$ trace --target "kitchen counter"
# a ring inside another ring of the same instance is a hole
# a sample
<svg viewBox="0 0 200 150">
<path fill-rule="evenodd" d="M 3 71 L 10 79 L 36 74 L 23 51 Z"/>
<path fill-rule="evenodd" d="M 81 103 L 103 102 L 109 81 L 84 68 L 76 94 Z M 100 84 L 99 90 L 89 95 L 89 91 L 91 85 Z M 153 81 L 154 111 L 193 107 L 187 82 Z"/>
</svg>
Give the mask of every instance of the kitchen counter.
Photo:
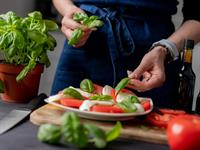
<svg viewBox="0 0 200 150">
<path fill-rule="evenodd" d="M 38 126 L 34 125 L 30 122 L 28 117 L 12 129 L 2 135 L 0 135 L 0 150 L 10 150 L 14 149 L 19 150 L 64 150 L 77 150 L 77 148 L 72 145 L 67 145 L 69 146 L 65 147 L 58 145 L 52 145 L 43 143 L 37 140 L 37 136 Z M 141 141 L 125 139 L 123 138 L 119 138 L 119 139 L 109 144 L 107 148 L 105 149 L 112 150 L 133 150 L 131 149 L 138 150 L 169 150 L 169 149 L 168 145 L 158 144 L 149 143 Z M 23 104 L 6 103 L 1 101 L 0 102 L 0 118 L 1 118 L 7 113 L 11 110 L 18 107 L 23 106 Z M 91 149 L 87 148 L 87 150 Z"/>
</svg>

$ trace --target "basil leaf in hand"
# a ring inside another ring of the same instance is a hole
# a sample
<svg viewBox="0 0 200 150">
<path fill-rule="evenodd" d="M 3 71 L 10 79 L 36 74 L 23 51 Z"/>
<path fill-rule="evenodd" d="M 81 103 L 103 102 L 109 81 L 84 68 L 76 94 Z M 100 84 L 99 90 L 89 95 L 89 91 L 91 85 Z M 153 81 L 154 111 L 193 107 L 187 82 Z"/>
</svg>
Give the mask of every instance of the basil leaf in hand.
<svg viewBox="0 0 200 150">
<path fill-rule="evenodd" d="M 91 15 L 93 16 L 88 17 L 88 15 L 84 13 L 75 13 L 73 16 L 73 20 L 74 20 L 80 23 L 86 27 L 92 30 L 92 29 L 103 26 L 103 20 L 102 22 L 98 16 Z M 84 31 L 80 28 L 78 28 L 73 31 L 72 35 L 68 41 L 68 44 L 72 46 L 77 44 L 80 40 L 84 34 Z"/>
<path fill-rule="evenodd" d="M 68 44 L 72 46 L 77 44 L 80 40 L 84 34 L 83 30 L 79 28 L 78 28 L 74 30 L 71 37 L 70 38 L 68 42 Z"/>
<path fill-rule="evenodd" d="M 128 78 L 123 78 L 117 85 L 115 88 L 116 92 L 115 93 L 116 96 L 123 88 L 125 88 L 127 84 L 128 84 L 130 79 Z"/>
<path fill-rule="evenodd" d="M 81 81 L 80 86 L 81 89 L 86 92 L 92 93 L 94 90 L 94 86 L 92 81 L 88 79 L 85 79 Z"/>
</svg>

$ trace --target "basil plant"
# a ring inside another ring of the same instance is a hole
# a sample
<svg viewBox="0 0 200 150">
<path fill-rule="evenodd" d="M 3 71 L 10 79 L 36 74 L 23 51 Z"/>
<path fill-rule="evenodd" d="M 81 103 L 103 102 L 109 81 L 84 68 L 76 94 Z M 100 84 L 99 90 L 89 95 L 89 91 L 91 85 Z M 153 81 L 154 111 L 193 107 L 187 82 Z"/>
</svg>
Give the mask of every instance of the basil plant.
<svg viewBox="0 0 200 150">
<path fill-rule="evenodd" d="M 54 21 L 42 19 L 42 15 L 39 11 L 35 11 L 28 14 L 28 16 L 23 18 L 15 14 L 17 13 L 10 11 L 5 14 L 0 14 L 0 52 L 3 56 L 3 61 L 0 62 L 3 63 L 18 65 L 23 65 L 24 69 L 19 73 L 16 79 L 18 81 L 22 80 L 32 69 L 34 69 L 37 64 L 43 64 L 47 67 L 51 66 L 50 65 L 50 61 L 47 54 L 48 51 L 53 51 L 56 45 L 56 41 L 54 37 L 50 35 L 49 31 L 53 31 L 58 29 L 58 25 Z"/>
</svg>

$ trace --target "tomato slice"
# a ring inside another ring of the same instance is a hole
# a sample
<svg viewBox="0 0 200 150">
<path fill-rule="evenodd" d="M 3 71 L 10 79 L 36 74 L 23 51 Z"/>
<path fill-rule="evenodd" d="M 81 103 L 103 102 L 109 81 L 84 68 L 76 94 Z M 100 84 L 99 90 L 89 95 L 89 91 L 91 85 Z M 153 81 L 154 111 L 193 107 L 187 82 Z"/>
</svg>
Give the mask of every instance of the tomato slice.
<svg viewBox="0 0 200 150">
<path fill-rule="evenodd" d="M 95 105 L 91 107 L 91 111 L 99 112 L 112 113 L 123 113 L 123 110 L 115 105 L 111 106 L 105 105 Z"/>
<path fill-rule="evenodd" d="M 83 102 L 83 101 L 78 99 L 72 98 L 61 98 L 60 101 L 61 104 L 68 107 L 79 108 L 80 106 Z"/>
<path fill-rule="evenodd" d="M 95 84 L 94 85 L 94 93 L 97 94 L 102 94 L 102 91 L 103 87 L 99 85 Z"/>
<path fill-rule="evenodd" d="M 141 100 L 141 104 L 146 112 L 148 110 L 151 109 L 151 104 L 149 100 Z"/>
<path fill-rule="evenodd" d="M 159 109 L 160 112 L 164 114 L 166 113 L 168 114 L 179 115 L 183 115 L 187 113 L 183 110 L 177 110 L 171 109 L 167 109 L 161 108 L 163 109 Z"/>
<path fill-rule="evenodd" d="M 121 90 L 121 92 L 122 92 L 134 95 L 136 96 L 136 94 L 129 90 L 124 88 L 124 89 Z"/>
<path fill-rule="evenodd" d="M 146 122 L 154 126 L 156 126 L 162 128 L 166 128 L 168 124 L 169 121 L 177 115 L 167 114 L 165 114 L 161 115 L 155 112 L 151 112 L 151 113 L 147 115 L 146 120 Z"/>
</svg>

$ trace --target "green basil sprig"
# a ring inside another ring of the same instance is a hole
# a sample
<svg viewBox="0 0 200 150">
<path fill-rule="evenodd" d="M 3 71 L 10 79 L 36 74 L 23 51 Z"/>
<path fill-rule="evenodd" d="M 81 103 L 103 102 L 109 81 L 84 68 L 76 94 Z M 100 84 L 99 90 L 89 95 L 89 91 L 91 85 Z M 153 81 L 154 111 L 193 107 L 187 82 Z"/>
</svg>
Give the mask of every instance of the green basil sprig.
<svg viewBox="0 0 200 150">
<path fill-rule="evenodd" d="M 58 25 L 54 22 L 50 20 L 46 20 L 42 18 L 42 14 L 38 11 L 35 11 L 28 14 L 28 16 L 23 18 L 16 15 L 16 13 L 10 11 L 5 14 L 0 15 L 0 50 L 3 54 L 5 60 L 3 61 L 6 63 L 18 65 L 23 65 L 25 66 L 16 79 L 18 81 L 22 80 L 28 73 L 35 68 L 36 64 L 43 64 L 47 67 L 51 66 L 50 65 L 50 61 L 47 54 L 48 51 L 53 51 L 56 45 L 56 41 L 54 37 L 50 35 L 49 31 L 53 31 L 58 29 Z"/>
<path fill-rule="evenodd" d="M 69 112 L 64 114 L 61 119 L 61 126 L 57 128 L 57 126 L 53 125 L 41 125 L 38 131 L 38 140 L 42 141 L 43 142 L 55 144 L 61 144 L 65 145 L 70 143 L 75 145 L 80 148 L 85 148 L 92 145 L 97 148 L 105 148 L 107 145 L 107 143 L 112 141 L 116 139 L 120 136 L 122 126 L 119 120 L 116 124 L 110 131 L 106 132 L 97 126 L 92 124 L 82 123 L 80 122 L 80 118 L 74 113 L 73 112 Z"/>
<path fill-rule="evenodd" d="M 108 95 L 100 95 L 96 94 L 92 96 L 91 95 L 90 100 L 101 100 L 99 101 L 104 100 L 112 100 L 113 99 L 112 96 Z"/>
<path fill-rule="evenodd" d="M 115 95 L 116 95 L 124 88 L 125 88 L 127 84 L 128 84 L 130 79 L 127 77 L 128 78 L 124 78 L 119 82 L 115 88 L 115 92 L 116 90 Z"/>
<path fill-rule="evenodd" d="M 121 102 L 117 103 L 117 106 L 121 108 L 126 112 L 128 113 L 135 112 L 136 112 L 137 108 L 134 104 L 135 103 L 140 103 L 139 99 L 135 96 L 131 95 L 132 96 L 128 96 Z"/>
<path fill-rule="evenodd" d="M 85 99 L 83 97 L 79 92 L 72 88 L 67 88 L 63 89 L 62 93 L 65 97 L 74 98 L 82 100 Z"/>
<path fill-rule="evenodd" d="M 100 19 L 98 16 L 95 16 L 93 15 L 89 17 L 87 14 L 83 13 L 75 13 L 73 16 L 73 20 L 74 20 L 80 23 L 86 27 L 92 30 L 96 30 L 96 28 L 103 26 L 104 23 Z M 82 28 L 78 28 L 73 31 L 72 35 L 68 41 L 68 44 L 72 46 L 77 44 L 80 40 L 84 34 L 84 32 Z"/>
<path fill-rule="evenodd" d="M 80 86 L 81 89 L 86 92 L 92 93 L 94 90 L 94 86 L 92 81 L 88 79 L 85 79 L 81 81 Z"/>
</svg>

